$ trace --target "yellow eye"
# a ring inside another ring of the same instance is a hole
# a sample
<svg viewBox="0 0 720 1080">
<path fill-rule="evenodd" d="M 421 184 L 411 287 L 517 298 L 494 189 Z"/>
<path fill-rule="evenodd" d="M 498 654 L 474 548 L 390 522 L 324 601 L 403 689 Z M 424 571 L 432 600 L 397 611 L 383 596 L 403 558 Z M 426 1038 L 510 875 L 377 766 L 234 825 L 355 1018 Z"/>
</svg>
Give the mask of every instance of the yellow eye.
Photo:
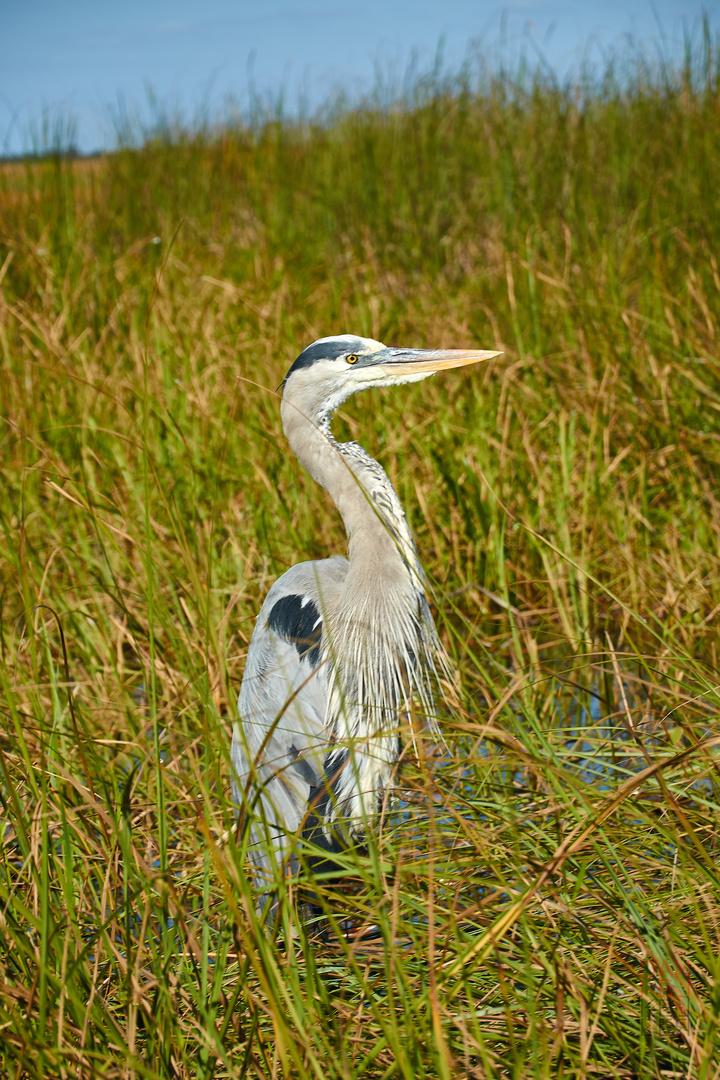
<svg viewBox="0 0 720 1080">
<path fill-rule="evenodd" d="M 358 356 L 355 354 L 351 354 L 346 356 L 346 360 L 348 364 L 355 364 L 358 360 Z"/>
</svg>

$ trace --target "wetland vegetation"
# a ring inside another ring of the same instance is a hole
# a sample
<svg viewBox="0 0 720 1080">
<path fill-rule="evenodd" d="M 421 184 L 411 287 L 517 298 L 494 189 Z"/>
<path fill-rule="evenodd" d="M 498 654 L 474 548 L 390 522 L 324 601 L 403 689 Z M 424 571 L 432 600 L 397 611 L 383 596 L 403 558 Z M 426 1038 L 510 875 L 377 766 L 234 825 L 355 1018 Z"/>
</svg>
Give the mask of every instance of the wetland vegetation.
<svg viewBox="0 0 720 1080">
<path fill-rule="evenodd" d="M 657 68 L 629 55 L 597 79 L 563 87 L 543 72 L 421 79 L 401 102 L 337 109 L 313 121 L 268 118 L 211 130 L 163 132 L 95 160 L 37 159 L 0 168 L 0 372 L 2 487 L 0 502 L 0 1059 L 11 1077 L 367 1077 L 718 1077 L 720 1003 L 717 737 L 720 591 L 720 51 L 708 33 L 679 68 Z M 400 780 L 403 805 L 367 855 L 351 857 L 354 897 L 325 882 L 326 903 L 378 928 L 377 941 L 355 945 L 333 931 L 325 943 L 281 945 L 258 924 L 229 796 L 229 741 L 248 638 L 268 585 L 293 562 L 344 551 L 343 527 L 335 508 L 289 454 L 280 427 L 277 387 L 294 356 L 315 337 L 350 331 L 396 344 L 504 349 L 503 359 L 398 390 L 363 393 L 342 408 L 337 431 L 360 441 L 385 465 L 405 507 L 432 587 L 438 627 L 457 674 L 440 712 L 447 747 L 408 755 Z"/>
</svg>

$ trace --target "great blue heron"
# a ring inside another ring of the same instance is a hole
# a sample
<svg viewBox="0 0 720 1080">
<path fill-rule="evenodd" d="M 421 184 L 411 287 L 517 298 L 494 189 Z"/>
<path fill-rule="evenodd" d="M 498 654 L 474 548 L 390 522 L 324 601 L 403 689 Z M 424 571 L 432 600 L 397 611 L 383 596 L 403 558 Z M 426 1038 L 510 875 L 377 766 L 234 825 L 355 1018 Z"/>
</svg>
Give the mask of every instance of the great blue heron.
<svg viewBox="0 0 720 1080">
<path fill-rule="evenodd" d="M 357 390 L 419 381 L 440 370 L 474 363 L 500 355 L 494 351 L 401 349 L 370 339 L 344 335 L 319 339 L 304 350 L 289 369 L 282 386 L 281 416 L 288 443 L 310 475 L 329 492 L 341 513 L 348 536 L 348 558 L 336 557 L 294 565 L 273 584 L 262 606 L 252 635 L 238 704 L 240 720 L 233 733 L 234 799 L 251 821 L 250 855 L 263 890 L 258 907 L 273 893 L 272 880 L 280 868 L 290 873 L 297 869 L 298 842 L 311 834 L 313 844 L 331 852 L 347 841 L 363 843 L 384 795 L 391 785 L 400 750 L 399 723 L 415 697 L 429 713 L 440 645 L 424 591 L 424 576 L 401 503 L 383 468 L 356 442 L 338 443 L 329 431 L 332 412 Z"/>
</svg>

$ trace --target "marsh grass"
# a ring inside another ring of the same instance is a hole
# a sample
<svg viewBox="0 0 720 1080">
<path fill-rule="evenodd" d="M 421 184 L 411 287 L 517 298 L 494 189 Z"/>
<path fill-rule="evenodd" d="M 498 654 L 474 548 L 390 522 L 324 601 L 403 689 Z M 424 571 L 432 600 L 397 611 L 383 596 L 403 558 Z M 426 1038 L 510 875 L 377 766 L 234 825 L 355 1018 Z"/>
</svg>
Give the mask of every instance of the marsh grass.
<svg viewBox="0 0 720 1080">
<path fill-rule="evenodd" d="M 94 161 L 39 160 L 0 169 L 0 370 L 2 405 L 2 629 L 0 1054 L 8 1077 L 244 1077 L 714 1077 L 718 1075 L 718 637 L 720 605 L 720 270 L 718 50 L 708 36 L 683 70 L 653 72 L 640 62 L 576 92 L 537 75 L 422 83 L 401 108 L 363 107 L 321 123 L 274 122 L 152 141 Z M 291 359 L 312 338 L 346 330 L 396 343 L 503 348 L 503 361 L 397 391 L 363 395 L 343 408 L 336 430 L 360 439 L 386 466 L 410 518 L 433 587 L 439 627 L 458 674 L 440 714 L 447 747 L 408 752 L 386 828 L 365 854 L 348 855 L 351 884 L 319 883 L 331 927 L 324 939 L 281 942 L 296 884 L 281 882 L 282 915 L 275 938 L 259 924 L 246 869 L 246 837 L 234 835 L 227 746 L 253 620 L 269 584 L 293 562 L 344 550 L 342 524 L 328 499 L 298 467 L 282 439 L 276 389 Z M 341 923 L 348 915 L 377 937 L 347 941 Z"/>
</svg>

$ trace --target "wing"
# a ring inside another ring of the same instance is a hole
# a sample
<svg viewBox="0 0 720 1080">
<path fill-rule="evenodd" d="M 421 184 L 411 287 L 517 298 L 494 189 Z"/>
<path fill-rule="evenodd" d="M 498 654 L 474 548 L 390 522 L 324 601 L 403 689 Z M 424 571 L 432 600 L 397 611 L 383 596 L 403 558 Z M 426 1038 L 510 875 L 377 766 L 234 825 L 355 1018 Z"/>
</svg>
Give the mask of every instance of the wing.
<svg viewBox="0 0 720 1080">
<path fill-rule="evenodd" d="M 326 712 L 331 673 L 330 662 L 323 656 L 323 615 L 335 602 L 347 572 L 347 560 L 336 558 L 294 566 L 273 585 L 260 611 L 251 640 L 238 704 L 240 719 L 233 736 L 232 752 L 234 801 L 248 810 L 252 819 L 266 826 L 255 830 L 258 840 L 257 864 L 268 866 L 268 858 L 260 853 L 269 839 L 274 847 L 284 847 L 306 817 L 311 790 L 320 786 L 332 736 Z"/>
</svg>

